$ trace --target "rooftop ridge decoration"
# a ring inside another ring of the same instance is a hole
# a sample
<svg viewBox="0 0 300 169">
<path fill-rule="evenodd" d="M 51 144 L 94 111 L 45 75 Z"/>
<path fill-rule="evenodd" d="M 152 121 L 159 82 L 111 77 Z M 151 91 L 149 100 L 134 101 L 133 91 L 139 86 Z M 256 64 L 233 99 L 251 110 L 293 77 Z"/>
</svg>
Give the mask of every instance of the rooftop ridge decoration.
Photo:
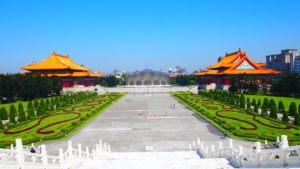
<svg viewBox="0 0 300 169">
<path fill-rule="evenodd" d="M 242 52 L 241 48 L 239 48 L 239 50 L 235 52 L 231 53 L 226 53 L 224 57 L 216 64 L 206 67 L 207 71 L 200 71 L 194 74 L 197 75 L 218 75 L 243 74 L 243 73 L 250 74 L 279 74 L 282 72 L 275 70 L 270 69 L 266 69 L 263 67 L 267 65 L 263 63 L 257 63 L 252 60 L 247 56 L 246 52 Z"/>
</svg>

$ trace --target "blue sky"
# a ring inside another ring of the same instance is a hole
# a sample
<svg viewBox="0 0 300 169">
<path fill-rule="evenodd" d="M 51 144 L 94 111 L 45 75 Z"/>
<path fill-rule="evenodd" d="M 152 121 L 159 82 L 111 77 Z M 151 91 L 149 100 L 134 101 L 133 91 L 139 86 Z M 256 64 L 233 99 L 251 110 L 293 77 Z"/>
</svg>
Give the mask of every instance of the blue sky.
<svg viewBox="0 0 300 169">
<path fill-rule="evenodd" d="M 174 67 L 178 64 L 184 66 L 189 72 L 216 63 L 219 56 L 223 56 L 226 51 L 233 52 L 241 48 L 255 61 L 265 62 L 265 56 L 270 54 L 279 53 L 281 49 L 292 48 L 300 49 L 300 1 L 284 0 L 280 1 L 274 0 L 242 0 L 238 1 L 230 0 L 219 1 L 215 0 L 205 0 L 201 1 L 181 0 L 160 1 L 150 0 L 129 1 L 99 0 L 40 0 L 32 1 L 0 0 L 0 72 L 16 73 L 22 71 L 18 68 L 31 61 L 41 61 L 50 55 L 53 49 L 60 54 L 68 54 L 76 62 L 96 71 L 110 72 L 115 69 L 130 71 L 145 69 L 148 62 L 148 67 L 157 70 L 162 69 L 166 71 L 170 67 Z"/>
</svg>

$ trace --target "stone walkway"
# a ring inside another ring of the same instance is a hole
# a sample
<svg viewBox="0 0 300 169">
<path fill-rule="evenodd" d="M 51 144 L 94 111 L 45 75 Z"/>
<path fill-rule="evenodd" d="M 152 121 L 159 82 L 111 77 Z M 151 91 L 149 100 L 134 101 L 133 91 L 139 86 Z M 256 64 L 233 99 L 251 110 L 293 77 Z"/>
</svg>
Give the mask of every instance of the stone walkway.
<svg viewBox="0 0 300 169">
<path fill-rule="evenodd" d="M 186 107 L 167 93 L 150 95 L 142 94 L 127 94 L 121 99 L 70 138 L 74 145 L 81 143 L 83 147 L 87 146 L 94 145 L 101 139 L 111 145 L 111 150 L 114 152 L 142 152 L 146 151 L 146 146 L 152 146 L 154 152 L 162 152 L 187 151 L 190 143 L 199 137 L 201 140 L 217 146 L 219 141 L 227 141 L 222 136 L 222 132 Z M 47 143 L 47 149 L 49 154 L 57 154 L 59 148 L 64 148 L 65 151 L 67 146 L 67 141 L 57 142 Z M 233 140 L 239 144 L 248 147 L 252 147 L 252 142 L 237 140 Z M 171 108 L 171 104 L 175 104 L 175 108 Z"/>
</svg>

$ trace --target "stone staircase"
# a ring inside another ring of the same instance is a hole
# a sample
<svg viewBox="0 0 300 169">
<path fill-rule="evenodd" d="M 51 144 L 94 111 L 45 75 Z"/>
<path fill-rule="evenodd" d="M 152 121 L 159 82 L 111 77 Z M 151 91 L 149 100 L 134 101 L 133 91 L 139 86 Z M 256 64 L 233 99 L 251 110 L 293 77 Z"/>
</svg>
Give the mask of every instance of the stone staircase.
<svg viewBox="0 0 300 169">
<path fill-rule="evenodd" d="M 106 169 L 142 169 L 140 168 L 147 169 L 194 169 L 203 168 L 207 169 L 214 168 L 214 169 L 219 168 L 229 168 L 227 169 L 233 168 L 225 158 L 201 159 L 199 155 L 194 151 L 188 151 L 184 152 L 116 152 L 106 153 L 101 155 L 98 160 L 88 160 L 78 168 L 83 169 L 93 169 L 97 168 Z"/>
</svg>

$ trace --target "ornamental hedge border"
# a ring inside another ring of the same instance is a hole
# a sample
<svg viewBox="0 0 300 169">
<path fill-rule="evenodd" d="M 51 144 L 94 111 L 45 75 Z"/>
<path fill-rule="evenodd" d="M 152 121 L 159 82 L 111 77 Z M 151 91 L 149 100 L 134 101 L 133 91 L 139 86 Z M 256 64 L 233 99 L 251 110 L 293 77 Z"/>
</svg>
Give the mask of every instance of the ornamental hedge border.
<svg viewBox="0 0 300 169">
<path fill-rule="evenodd" d="M 223 104 L 215 101 L 211 99 L 188 92 L 172 92 L 171 94 L 176 98 L 182 102 L 193 110 L 198 114 L 214 125 L 221 130 L 227 130 L 232 137 L 245 139 L 250 140 L 258 140 L 262 141 L 264 140 L 275 141 L 277 136 L 263 135 L 256 131 L 258 130 L 257 123 L 264 126 L 269 127 L 275 130 L 283 130 L 288 132 L 290 128 L 298 130 L 300 134 L 300 128 L 289 124 L 285 124 L 278 120 L 272 119 L 274 118 L 263 117 L 264 119 L 274 123 L 278 124 L 279 126 L 268 124 L 257 119 L 259 115 L 256 113 L 243 110 L 245 109 L 236 108 L 233 106 Z M 235 120 L 244 123 L 253 127 L 246 127 L 240 126 L 240 130 L 233 130 L 229 128 L 233 127 L 228 123 L 223 123 L 226 122 L 226 119 Z M 232 117 L 228 117 L 221 114 L 223 112 L 228 112 L 241 113 L 241 115 L 252 116 L 252 121 L 247 121 L 237 118 L 240 116 Z M 300 143 L 300 136 L 288 136 L 289 140 L 291 144 L 295 144 Z M 252 133 L 245 133 L 241 131 L 246 130 L 252 130 Z M 215 117 L 211 112 L 207 112 L 215 109 Z M 284 125 L 284 127 L 280 127 L 280 125 Z"/>
</svg>

